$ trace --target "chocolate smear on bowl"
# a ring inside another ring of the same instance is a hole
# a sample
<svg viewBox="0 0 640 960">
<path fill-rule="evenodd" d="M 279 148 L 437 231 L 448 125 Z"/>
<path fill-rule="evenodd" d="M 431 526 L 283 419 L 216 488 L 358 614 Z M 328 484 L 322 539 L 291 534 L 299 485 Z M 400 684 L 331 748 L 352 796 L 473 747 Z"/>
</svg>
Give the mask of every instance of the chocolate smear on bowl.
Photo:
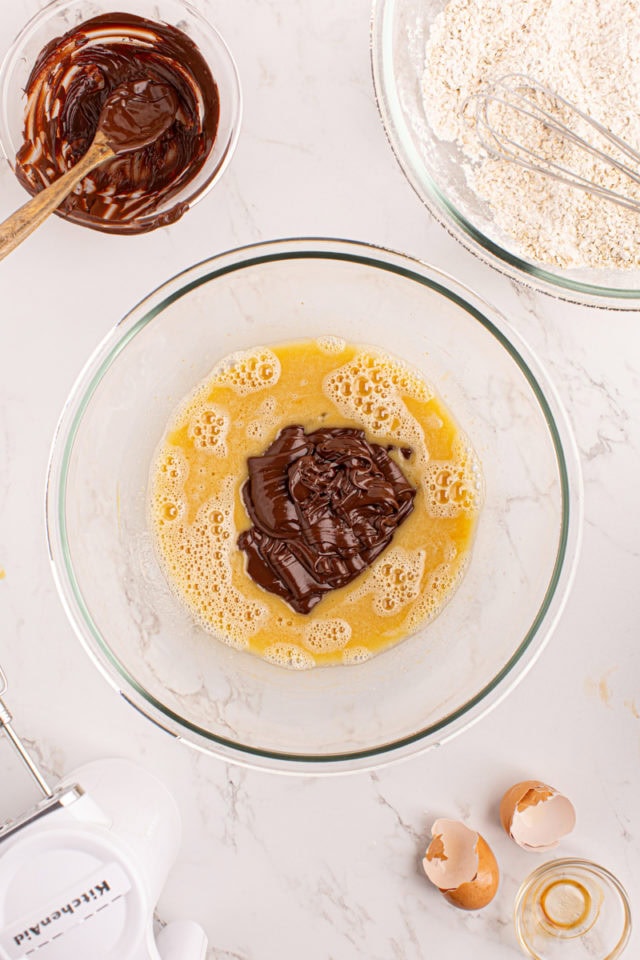
<svg viewBox="0 0 640 960">
<path fill-rule="evenodd" d="M 413 510 L 415 491 L 383 446 L 366 441 L 364 431 L 350 428 L 325 428 L 306 434 L 302 425 L 292 425 L 284 428 L 263 455 L 248 459 L 249 477 L 242 489 L 242 496 L 253 526 L 239 536 L 238 546 L 247 555 L 247 572 L 259 586 L 281 597 L 297 612 L 307 615 L 326 593 L 348 584 L 366 570 L 390 543 L 397 528 Z"/>
<path fill-rule="evenodd" d="M 52 41 L 41 51 L 27 81 L 24 141 L 17 154 L 15 169 L 19 181 L 34 195 L 60 177 L 80 160 L 92 144 L 105 103 L 120 86 L 145 82 L 170 89 L 175 108 L 173 120 L 159 137 L 135 150 L 115 157 L 90 173 L 56 211 L 61 217 L 98 229 L 116 233 L 140 233 L 176 221 L 189 206 L 179 202 L 161 214 L 155 212 L 185 188 L 199 173 L 212 149 L 219 123 L 219 97 L 217 85 L 199 49 L 186 34 L 172 26 L 125 13 L 114 13 L 93 17 Z"/>
</svg>

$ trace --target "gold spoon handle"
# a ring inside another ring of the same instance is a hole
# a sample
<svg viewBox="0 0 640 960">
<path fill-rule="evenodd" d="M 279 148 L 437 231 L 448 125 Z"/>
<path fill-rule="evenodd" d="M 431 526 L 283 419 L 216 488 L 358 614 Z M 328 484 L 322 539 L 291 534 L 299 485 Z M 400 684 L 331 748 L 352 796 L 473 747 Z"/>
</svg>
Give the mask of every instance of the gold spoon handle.
<svg viewBox="0 0 640 960">
<path fill-rule="evenodd" d="M 114 151 L 98 134 L 88 151 L 77 164 L 47 187 L 33 197 L 0 225 L 0 260 L 7 256 L 45 220 L 73 190 L 78 183 L 92 170 L 115 155 Z"/>
</svg>

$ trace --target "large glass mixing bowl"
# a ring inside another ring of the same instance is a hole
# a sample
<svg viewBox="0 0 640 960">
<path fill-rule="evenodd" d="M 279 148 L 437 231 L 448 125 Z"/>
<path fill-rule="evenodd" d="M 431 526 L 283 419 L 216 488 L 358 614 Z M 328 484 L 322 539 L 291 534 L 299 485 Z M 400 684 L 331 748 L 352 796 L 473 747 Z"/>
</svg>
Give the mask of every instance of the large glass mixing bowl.
<svg viewBox="0 0 640 960">
<path fill-rule="evenodd" d="M 200 263 L 161 286 L 115 326 L 84 368 L 64 409 L 52 449 L 47 496 L 48 534 L 55 578 L 67 612 L 87 652 L 128 702 L 174 736 L 227 759 L 275 770 L 325 772 L 369 767 L 437 745 L 470 725 L 514 687 L 542 649 L 564 605 L 577 555 L 581 514 L 580 474 L 574 442 L 556 394 L 536 359 L 496 311 L 450 277 L 404 256 L 361 244 L 327 240 L 288 240 L 245 247 Z M 252 346 L 331 334 L 378 347 L 410 363 L 432 384 L 468 436 L 482 464 L 487 492 L 468 569 L 456 593 L 437 619 L 391 649 L 362 664 L 290 671 L 228 646 L 199 628 L 175 597 L 161 572 L 146 521 L 146 490 L 151 457 L 175 405 L 223 356 Z"/>
<path fill-rule="evenodd" d="M 458 145 L 440 140 L 432 131 L 424 111 L 422 84 L 425 60 L 425 47 L 432 22 L 447 7 L 448 0 L 373 0 L 371 31 L 371 54 L 375 92 L 383 124 L 392 148 L 405 175 L 422 201 L 436 219 L 469 250 L 503 273 L 547 294 L 579 303 L 614 309 L 637 309 L 640 305 L 640 269 L 559 268 L 532 261 L 522 254 L 515 241 L 496 224 L 490 206 L 469 187 L 464 170 L 469 161 Z"/>
</svg>

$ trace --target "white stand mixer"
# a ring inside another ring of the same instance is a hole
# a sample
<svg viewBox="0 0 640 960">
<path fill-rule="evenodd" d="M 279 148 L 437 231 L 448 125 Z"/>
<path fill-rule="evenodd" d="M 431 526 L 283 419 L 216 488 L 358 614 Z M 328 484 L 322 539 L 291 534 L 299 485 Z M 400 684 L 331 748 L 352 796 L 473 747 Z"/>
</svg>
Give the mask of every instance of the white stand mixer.
<svg viewBox="0 0 640 960">
<path fill-rule="evenodd" d="M 207 940 L 202 928 L 190 921 L 174 921 L 155 935 L 153 911 L 179 848 L 181 825 L 175 801 L 162 783 L 130 760 L 105 760 L 88 764 L 51 790 L 11 726 L 12 717 L 0 698 L 0 732 L 4 729 L 45 796 L 43 800 L 23 817 L 0 825 L 0 960 L 206 960 Z M 0 668 L 0 697 L 7 687 Z"/>
</svg>

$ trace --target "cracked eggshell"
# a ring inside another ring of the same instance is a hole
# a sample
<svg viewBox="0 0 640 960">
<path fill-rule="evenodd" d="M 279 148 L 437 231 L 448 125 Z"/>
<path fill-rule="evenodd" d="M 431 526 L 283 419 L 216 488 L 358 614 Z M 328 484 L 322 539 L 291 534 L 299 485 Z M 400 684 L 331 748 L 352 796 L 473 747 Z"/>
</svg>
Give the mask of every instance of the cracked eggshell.
<svg viewBox="0 0 640 960">
<path fill-rule="evenodd" d="M 431 829 L 432 838 L 423 860 L 423 868 L 428 879 L 435 884 L 446 899 L 455 906 L 467 910 L 477 910 L 487 905 L 496 896 L 499 880 L 499 868 L 493 853 L 483 837 L 459 821 L 437 819 Z"/>
<path fill-rule="evenodd" d="M 527 780 L 515 784 L 504 795 L 500 804 L 500 819 L 505 832 L 521 847 L 526 850 L 543 852 L 555 848 L 561 839 L 574 829 L 576 818 L 575 811 L 570 801 L 552 787 L 539 781 Z"/>
</svg>

